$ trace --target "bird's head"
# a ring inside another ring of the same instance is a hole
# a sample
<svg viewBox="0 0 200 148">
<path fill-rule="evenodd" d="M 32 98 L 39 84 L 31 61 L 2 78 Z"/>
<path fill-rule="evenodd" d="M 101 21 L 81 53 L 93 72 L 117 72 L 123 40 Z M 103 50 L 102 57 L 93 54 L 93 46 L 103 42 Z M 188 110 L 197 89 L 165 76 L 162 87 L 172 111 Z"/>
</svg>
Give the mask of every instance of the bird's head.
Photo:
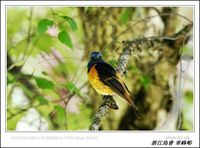
<svg viewBox="0 0 200 148">
<path fill-rule="evenodd" d="M 90 56 L 90 60 L 101 59 L 102 59 L 102 55 L 101 52 L 93 51 L 95 52 L 92 52 Z"/>
<path fill-rule="evenodd" d="M 104 62 L 102 58 L 102 56 L 101 52 L 93 51 L 95 52 L 92 52 L 90 56 L 90 60 L 87 66 L 89 70 L 94 64 L 95 64 L 99 62 Z"/>
</svg>

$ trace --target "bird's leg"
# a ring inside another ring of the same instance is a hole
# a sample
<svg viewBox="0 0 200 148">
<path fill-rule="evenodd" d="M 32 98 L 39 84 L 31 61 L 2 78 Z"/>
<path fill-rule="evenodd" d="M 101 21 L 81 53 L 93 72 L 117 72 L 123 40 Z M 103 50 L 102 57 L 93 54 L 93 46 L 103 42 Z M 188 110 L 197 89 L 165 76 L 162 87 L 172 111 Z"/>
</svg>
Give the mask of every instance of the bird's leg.
<svg viewBox="0 0 200 148">
<path fill-rule="evenodd" d="M 109 108 L 116 110 L 118 109 L 118 106 L 115 101 L 113 97 L 114 96 L 109 95 L 105 95 L 104 97 L 103 95 L 104 104 L 103 102 L 102 106 L 107 105 L 108 105 Z"/>
</svg>

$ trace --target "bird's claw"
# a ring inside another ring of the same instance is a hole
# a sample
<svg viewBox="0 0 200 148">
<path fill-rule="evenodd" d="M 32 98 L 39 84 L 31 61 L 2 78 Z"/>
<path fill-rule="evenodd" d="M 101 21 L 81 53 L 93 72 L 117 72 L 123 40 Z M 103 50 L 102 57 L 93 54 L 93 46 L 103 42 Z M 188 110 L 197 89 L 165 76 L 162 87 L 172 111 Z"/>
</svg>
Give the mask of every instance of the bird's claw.
<svg viewBox="0 0 200 148">
<path fill-rule="evenodd" d="M 119 108 L 114 99 L 113 100 L 113 96 L 105 96 L 103 97 L 104 101 L 103 105 L 108 105 L 108 107 L 115 110 L 119 109 Z"/>
</svg>

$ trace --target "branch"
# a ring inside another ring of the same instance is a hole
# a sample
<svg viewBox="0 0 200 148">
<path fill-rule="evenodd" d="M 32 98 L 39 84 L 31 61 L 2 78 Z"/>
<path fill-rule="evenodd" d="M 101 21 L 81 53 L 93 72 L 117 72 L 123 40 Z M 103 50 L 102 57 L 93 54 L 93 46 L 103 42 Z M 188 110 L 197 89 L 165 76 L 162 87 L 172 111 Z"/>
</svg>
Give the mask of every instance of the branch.
<svg viewBox="0 0 200 148">
<path fill-rule="evenodd" d="M 98 111 L 95 116 L 94 120 L 90 128 L 90 130 L 98 130 L 101 124 L 102 120 L 106 118 L 108 114 L 110 109 L 118 109 L 118 107 L 115 101 L 112 96 L 104 96 L 104 98 L 103 96 L 104 100 L 103 104 L 100 107 Z"/>
<path fill-rule="evenodd" d="M 167 49 L 171 48 L 175 48 L 178 46 L 176 42 L 181 43 L 185 41 L 183 37 L 187 36 L 188 34 L 191 30 L 193 25 L 191 24 L 190 24 L 186 26 L 181 30 L 177 33 L 170 37 L 153 37 L 137 39 L 132 41 L 126 41 L 122 43 L 124 44 L 123 51 L 118 60 L 118 66 L 116 67 L 116 71 L 120 73 L 121 77 L 122 76 L 126 73 L 126 67 L 128 60 L 131 55 L 132 52 L 134 51 L 149 50 L 153 48 L 154 50 L 156 49 L 160 50 L 160 47 L 166 46 L 168 47 Z M 112 96 L 104 96 L 105 101 L 103 103 L 100 107 L 94 118 L 94 120 L 90 128 L 90 130 L 98 130 L 100 126 L 102 121 L 108 114 L 111 108 L 112 109 L 118 109 L 118 108 L 115 101 Z M 179 46 L 180 48 L 180 43 Z"/>
<path fill-rule="evenodd" d="M 147 17 L 146 17 L 142 19 L 137 20 L 137 21 L 129 26 L 123 31 L 114 38 L 110 43 L 105 46 L 102 50 L 103 51 L 107 48 L 111 46 L 120 36 L 124 34 L 132 28 L 142 22 L 148 21 L 149 20 L 155 17 L 161 17 L 168 16 L 172 15 L 171 13 L 159 13 L 159 15 L 155 15 Z M 179 17 L 187 21 L 191 24 L 193 23 L 190 19 L 182 15 L 177 13 L 173 13 L 173 16 L 174 15 Z"/>
<path fill-rule="evenodd" d="M 9 120 L 18 115 L 22 113 L 27 111 L 32 108 L 36 108 L 41 106 L 45 104 L 37 104 L 39 105 L 30 106 L 24 109 L 22 109 L 19 111 L 15 113 L 11 113 L 11 114 L 8 118 L 7 116 L 7 120 Z M 6 110 L 9 111 L 9 109 Z"/>
</svg>

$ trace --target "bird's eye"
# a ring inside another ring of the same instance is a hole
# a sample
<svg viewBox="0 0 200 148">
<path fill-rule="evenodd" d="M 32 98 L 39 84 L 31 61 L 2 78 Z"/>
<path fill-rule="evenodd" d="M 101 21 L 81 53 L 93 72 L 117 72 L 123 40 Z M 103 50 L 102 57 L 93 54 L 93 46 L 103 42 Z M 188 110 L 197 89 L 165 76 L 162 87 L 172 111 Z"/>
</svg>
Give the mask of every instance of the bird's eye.
<svg viewBox="0 0 200 148">
<path fill-rule="evenodd" d="M 99 53 L 92 53 L 91 58 L 92 59 L 101 59 L 102 57 L 103 56 Z"/>
</svg>

